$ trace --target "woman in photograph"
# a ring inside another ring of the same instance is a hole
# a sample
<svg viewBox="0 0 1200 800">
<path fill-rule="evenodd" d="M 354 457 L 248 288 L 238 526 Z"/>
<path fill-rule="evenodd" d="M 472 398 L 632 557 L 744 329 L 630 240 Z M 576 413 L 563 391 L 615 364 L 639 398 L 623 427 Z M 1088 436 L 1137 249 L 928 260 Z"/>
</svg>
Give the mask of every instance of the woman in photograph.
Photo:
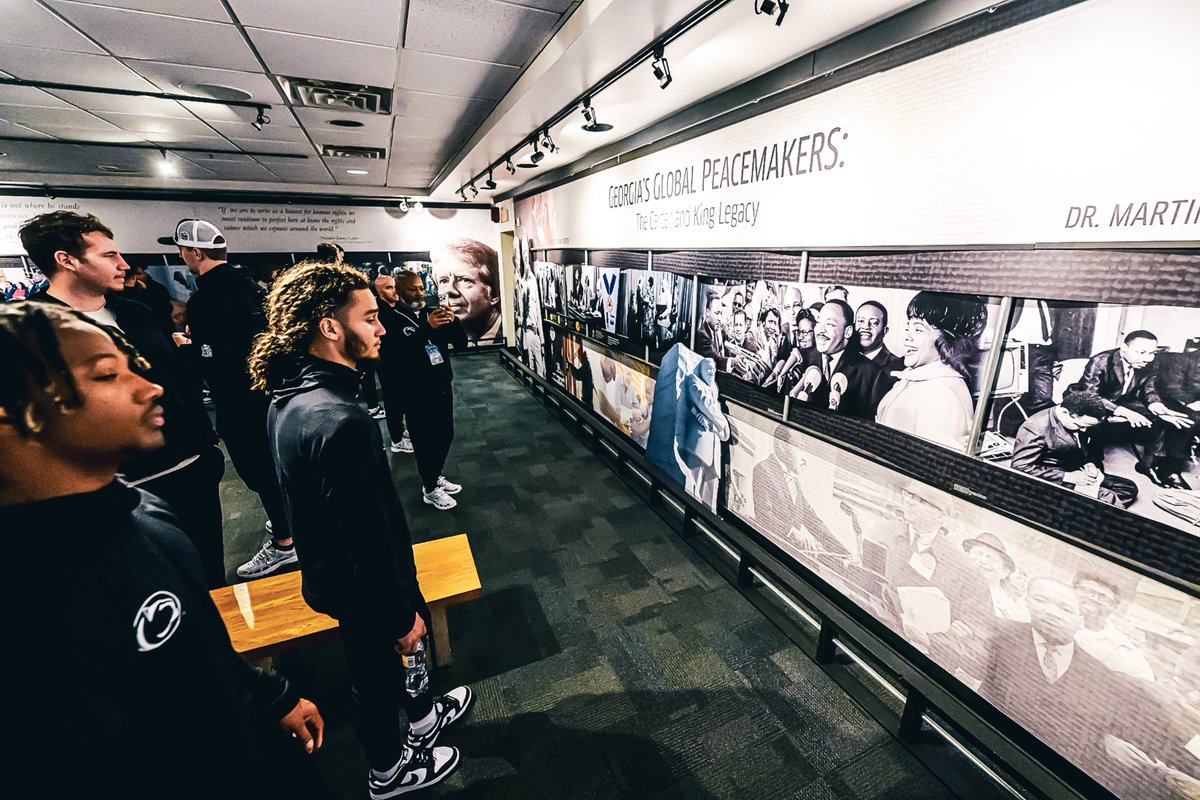
<svg viewBox="0 0 1200 800">
<path fill-rule="evenodd" d="M 814 334 L 816 322 L 813 312 L 807 308 L 800 308 L 791 327 L 786 358 L 775 363 L 771 372 L 763 383 L 764 387 L 771 388 L 780 393 L 788 393 L 798 384 L 802 375 L 807 367 L 820 365 L 820 358 L 815 346 L 815 338 Z"/>
<path fill-rule="evenodd" d="M 1030 622 L 1029 612 L 1024 603 L 1025 589 L 1028 583 L 1028 577 L 1019 570 L 1000 539 L 990 532 L 984 532 L 975 538 L 963 540 L 961 547 L 981 574 L 988 587 L 992 602 L 993 612 L 997 618 L 1023 622 Z"/>
<path fill-rule="evenodd" d="M 903 358 L 905 369 L 897 373 L 897 382 L 878 404 L 876 422 L 932 441 L 965 452 L 974 409 L 968 382 L 978 357 L 978 340 L 986 326 L 988 315 L 986 301 L 977 296 L 921 291 L 914 296 L 907 307 L 908 322 L 905 336 Z"/>
<path fill-rule="evenodd" d="M 706 357 L 700 361 L 691 374 L 686 376 L 680 389 L 680 405 L 676 417 L 676 439 L 680 455 L 689 471 L 686 477 L 685 490 L 711 508 L 714 502 L 719 475 L 717 467 L 720 442 L 728 440 L 730 433 L 729 423 L 720 408 L 717 396 L 715 361 Z"/>
</svg>

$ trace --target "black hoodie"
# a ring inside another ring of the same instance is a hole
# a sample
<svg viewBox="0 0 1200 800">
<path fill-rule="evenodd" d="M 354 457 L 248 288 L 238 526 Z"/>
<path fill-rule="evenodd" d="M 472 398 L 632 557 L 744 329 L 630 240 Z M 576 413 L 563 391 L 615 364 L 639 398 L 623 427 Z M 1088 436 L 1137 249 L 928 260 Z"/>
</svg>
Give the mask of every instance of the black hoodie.
<svg viewBox="0 0 1200 800">
<path fill-rule="evenodd" d="M 304 599 L 313 609 L 336 618 L 371 624 L 400 639 L 412 629 L 415 615 L 425 604 L 417 581 L 410 531 L 393 483 L 379 428 L 356 399 L 362 373 L 345 366 L 305 355 L 298 358 L 282 379 L 272 374 L 272 400 L 268 415 L 268 432 L 284 501 L 301 566 Z"/>
<path fill-rule="evenodd" d="M 284 679 L 251 667 L 233 650 L 223 622 L 207 592 L 198 556 L 172 514 L 160 500 L 116 481 L 97 491 L 2 508 L 9 563 L 32 565 L 46 561 L 46 547 L 53 546 L 53 565 L 47 569 L 9 569 L 0 593 L 10 611 L 8 637 L 15 649 L 6 660 L 11 690 L 6 693 L 7 786 L 42 786 L 38 794 L 107 797 L 208 797 L 263 796 L 272 792 L 261 764 L 263 727 L 279 732 L 276 723 L 299 699 Z"/>
</svg>

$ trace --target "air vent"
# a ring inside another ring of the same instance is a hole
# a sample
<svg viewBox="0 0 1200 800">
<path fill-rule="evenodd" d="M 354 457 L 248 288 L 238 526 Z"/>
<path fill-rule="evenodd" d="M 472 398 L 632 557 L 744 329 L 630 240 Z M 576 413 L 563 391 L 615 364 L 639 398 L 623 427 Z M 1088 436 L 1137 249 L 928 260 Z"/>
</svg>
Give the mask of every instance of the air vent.
<svg viewBox="0 0 1200 800">
<path fill-rule="evenodd" d="M 292 104 L 304 107 L 375 114 L 390 115 L 392 102 L 392 90 L 386 88 L 283 76 L 276 76 L 283 86 Z"/>
<path fill-rule="evenodd" d="M 382 148 L 350 146 L 344 145 L 320 145 L 320 152 L 323 157 L 344 158 L 353 158 L 379 160 L 386 158 L 386 149 Z"/>
</svg>

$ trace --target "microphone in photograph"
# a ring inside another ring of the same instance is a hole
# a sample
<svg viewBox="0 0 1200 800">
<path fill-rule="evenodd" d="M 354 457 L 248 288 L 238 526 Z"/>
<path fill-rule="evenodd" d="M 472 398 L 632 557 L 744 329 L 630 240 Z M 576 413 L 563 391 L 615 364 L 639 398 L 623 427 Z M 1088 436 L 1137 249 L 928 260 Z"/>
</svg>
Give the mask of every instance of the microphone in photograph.
<svg viewBox="0 0 1200 800">
<path fill-rule="evenodd" d="M 819 368 L 815 366 L 809 366 L 803 374 L 800 385 L 800 392 L 796 395 L 797 399 L 806 401 L 811 393 L 820 385 L 822 378 L 822 374 Z"/>
<path fill-rule="evenodd" d="M 829 406 L 830 410 L 837 410 L 843 393 L 845 392 L 848 383 L 845 375 L 841 373 L 837 373 L 831 378 L 830 387 Z"/>
</svg>

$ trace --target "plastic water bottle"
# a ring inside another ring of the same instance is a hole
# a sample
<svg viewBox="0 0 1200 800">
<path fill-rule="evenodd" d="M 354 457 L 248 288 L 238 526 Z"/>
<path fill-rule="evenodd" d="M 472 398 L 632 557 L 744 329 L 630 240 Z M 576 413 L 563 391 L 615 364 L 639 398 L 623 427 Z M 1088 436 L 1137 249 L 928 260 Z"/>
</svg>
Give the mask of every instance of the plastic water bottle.
<svg viewBox="0 0 1200 800">
<path fill-rule="evenodd" d="M 428 687 L 429 679 L 426 661 L 426 650 L 424 637 L 418 641 L 416 652 L 403 655 L 405 687 L 410 696 L 416 697 L 424 693 Z"/>
</svg>

